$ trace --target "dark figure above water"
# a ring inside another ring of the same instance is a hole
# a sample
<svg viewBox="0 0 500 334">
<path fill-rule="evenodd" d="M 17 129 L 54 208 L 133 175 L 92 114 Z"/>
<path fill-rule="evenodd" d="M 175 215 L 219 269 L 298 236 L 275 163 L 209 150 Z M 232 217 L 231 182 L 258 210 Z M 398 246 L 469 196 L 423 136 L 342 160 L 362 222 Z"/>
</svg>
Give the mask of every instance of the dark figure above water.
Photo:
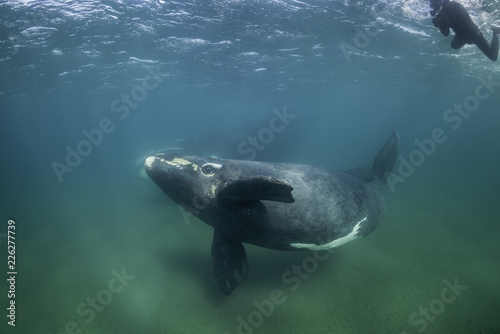
<svg viewBox="0 0 500 334">
<path fill-rule="evenodd" d="M 448 36 L 450 32 L 450 27 L 456 33 L 450 45 L 454 49 L 458 49 L 467 44 L 475 44 L 491 60 L 496 61 L 498 53 L 499 47 L 498 35 L 500 31 L 500 28 L 492 27 L 493 35 L 491 44 L 489 44 L 478 28 L 473 22 L 465 8 L 460 4 L 456 2 L 447 0 L 430 0 L 430 6 L 433 10 L 429 13 L 434 17 L 432 21 L 434 26 L 438 27 L 444 36 Z"/>
</svg>

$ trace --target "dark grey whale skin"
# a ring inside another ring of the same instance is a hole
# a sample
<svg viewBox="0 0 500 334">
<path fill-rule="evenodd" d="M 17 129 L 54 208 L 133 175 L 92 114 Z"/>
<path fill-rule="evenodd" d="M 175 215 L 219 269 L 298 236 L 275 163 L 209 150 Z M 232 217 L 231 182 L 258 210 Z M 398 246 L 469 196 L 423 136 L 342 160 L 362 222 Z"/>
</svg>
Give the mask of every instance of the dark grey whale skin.
<svg viewBox="0 0 500 334">
<path fill-rule="evenodd" d="M 292 250 L 315 249 L 322 246 L 327 248 L 336 246 L 335 240 L 342 243 L 368 235 L 383 219 L 385 208 L 383 190 L 398 155 L 399 135 L 394 131 L 387 142 L 377 155 L 371 167 L 345 172 L 307 165 L 204 158 L 196 156 L 182 156 L 174 154 L 158 154 L 147 159 L 145 165 L 147 174 L 170 198 L 200 219 L 214 228 L 214 243 L 212 247 L 212 258 L 221 249 L 225 250 L 225 256 L 237 256 L 232 260 L 238 265 L 239 258 L 244 257 L 245 264 L 240 269 L 241 275 L 246 276 L 246 258 L 243 247 L 231 253 L 233 246 L 240 247 L 241 242 L 278 250 Z M 233 282 L 227 292 L 218 284 L 222 292 L 229 294 L 240 281 Z"/>
</svg>

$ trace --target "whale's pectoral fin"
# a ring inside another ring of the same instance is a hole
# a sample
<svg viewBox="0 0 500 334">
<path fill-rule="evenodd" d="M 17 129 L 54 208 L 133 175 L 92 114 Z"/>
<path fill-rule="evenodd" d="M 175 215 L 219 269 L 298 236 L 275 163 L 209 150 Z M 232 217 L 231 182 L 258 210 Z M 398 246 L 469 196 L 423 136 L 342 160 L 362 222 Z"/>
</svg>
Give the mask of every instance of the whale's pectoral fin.
<svg viewBox="0 0 500 334">
<path fill-rule="evenodd" d="M 219 191 L 218 195 L 220 200 L 226 204 L 235 205 L 247 205 L 260 200 L 267 200 L 288 203 L 292 203 L 295 201 L 291 193 L 293 188 L 287 181 L 273 177 L 265 176 L 254 176 L 230 181 L 223 186 Z"/>
<path fill-rule="evenodd" d="M 211 264 L 213 273 L 215 277 L 215 281 L 218 288 L 223 294 L 230 295 L 235 288 L 247 277 L 248 272 L 248 268 L 245 250 L 241 242 L 232 238 L 227 237 L 215 231 L 211 250 Z"/>
</svg>

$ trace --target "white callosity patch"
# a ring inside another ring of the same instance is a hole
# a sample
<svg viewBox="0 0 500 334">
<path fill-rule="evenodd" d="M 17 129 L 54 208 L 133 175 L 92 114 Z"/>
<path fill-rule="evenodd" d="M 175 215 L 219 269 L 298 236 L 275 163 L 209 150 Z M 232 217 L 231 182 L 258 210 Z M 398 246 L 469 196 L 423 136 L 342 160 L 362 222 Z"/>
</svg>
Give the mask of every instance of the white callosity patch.
<svg viewBox="0 0 500 334">
<path fill-rule="evenodd" d="M 168 162 L 168 163 L 180 165 L 189 165 L 193 164 L 194 165 L 193 163 L 189 161 L 182 158 L 175 158 L 170 162 Z"/>
<path fill-rule="evenodd" d="M 153 164 L 154 160 L 155 162 L 156 157 L 152 156 L 148 157 L 145 161 L 145 164 L 146 168 L 151 168 Z"/>
<path fill-rule="evenodd" d="M 180 168 L 191 165 L 194 170 L 197 171 L 198 167 L 198 165 L 191 162 L 185 159 L 181 158 L 174 158 L 174 159 L 170 161 L 163 158 L 155 157 L 156 156 L 151 156 L 146 159 L 145 164 L 146 168 L 151 168 L 153 164 L 153 162 L 157 159 L 164 163 Z"/>
<path fill-rule="evenodd" d="M 350 233 L 344 236 L 334 240 L 326 244 L 320 245 L 312 244 L 296 243 L 292 243 L 291 246 L 297 248 L 306 248 L 312 250 L 322 250 L 337 247 L 344 244 L 349 242 L 360 237 L 356 236 L 356 235 L 360 227 L 362 222 L 366 221 L 367 217 L 365 217 L 358 222 Z"/>
<path fill-rule="evenodd" d="M 217 185 L 213 184 L 212 184 L 210 188 L 211 190 L 211 197 L 214 198 L 216 193 L 217 187 Z"/>
</svg>

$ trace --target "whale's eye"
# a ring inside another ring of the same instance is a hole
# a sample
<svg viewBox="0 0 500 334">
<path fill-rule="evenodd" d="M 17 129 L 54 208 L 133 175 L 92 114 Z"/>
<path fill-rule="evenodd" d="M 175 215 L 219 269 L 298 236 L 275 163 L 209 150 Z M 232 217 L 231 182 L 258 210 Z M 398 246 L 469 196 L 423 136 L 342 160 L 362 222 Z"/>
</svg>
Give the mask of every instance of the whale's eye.
<svg viewBox="0 0 500 334">
<path fill-rule="evenodd" d="M 210 176 L 214 175 L 217 170 L 222 167 L 222 165 L 216 164 L 206 163 L 208 164 L 204 164 L 201 168 L 202 173 L 208 176 Z"/>
<path fill-rule="evenodd" d="M 214 174 L 216 170 L 214 166 L 206 164 L 202 166 L 202 172 L 207 175 L 210 174 Z"/>
</svg>

